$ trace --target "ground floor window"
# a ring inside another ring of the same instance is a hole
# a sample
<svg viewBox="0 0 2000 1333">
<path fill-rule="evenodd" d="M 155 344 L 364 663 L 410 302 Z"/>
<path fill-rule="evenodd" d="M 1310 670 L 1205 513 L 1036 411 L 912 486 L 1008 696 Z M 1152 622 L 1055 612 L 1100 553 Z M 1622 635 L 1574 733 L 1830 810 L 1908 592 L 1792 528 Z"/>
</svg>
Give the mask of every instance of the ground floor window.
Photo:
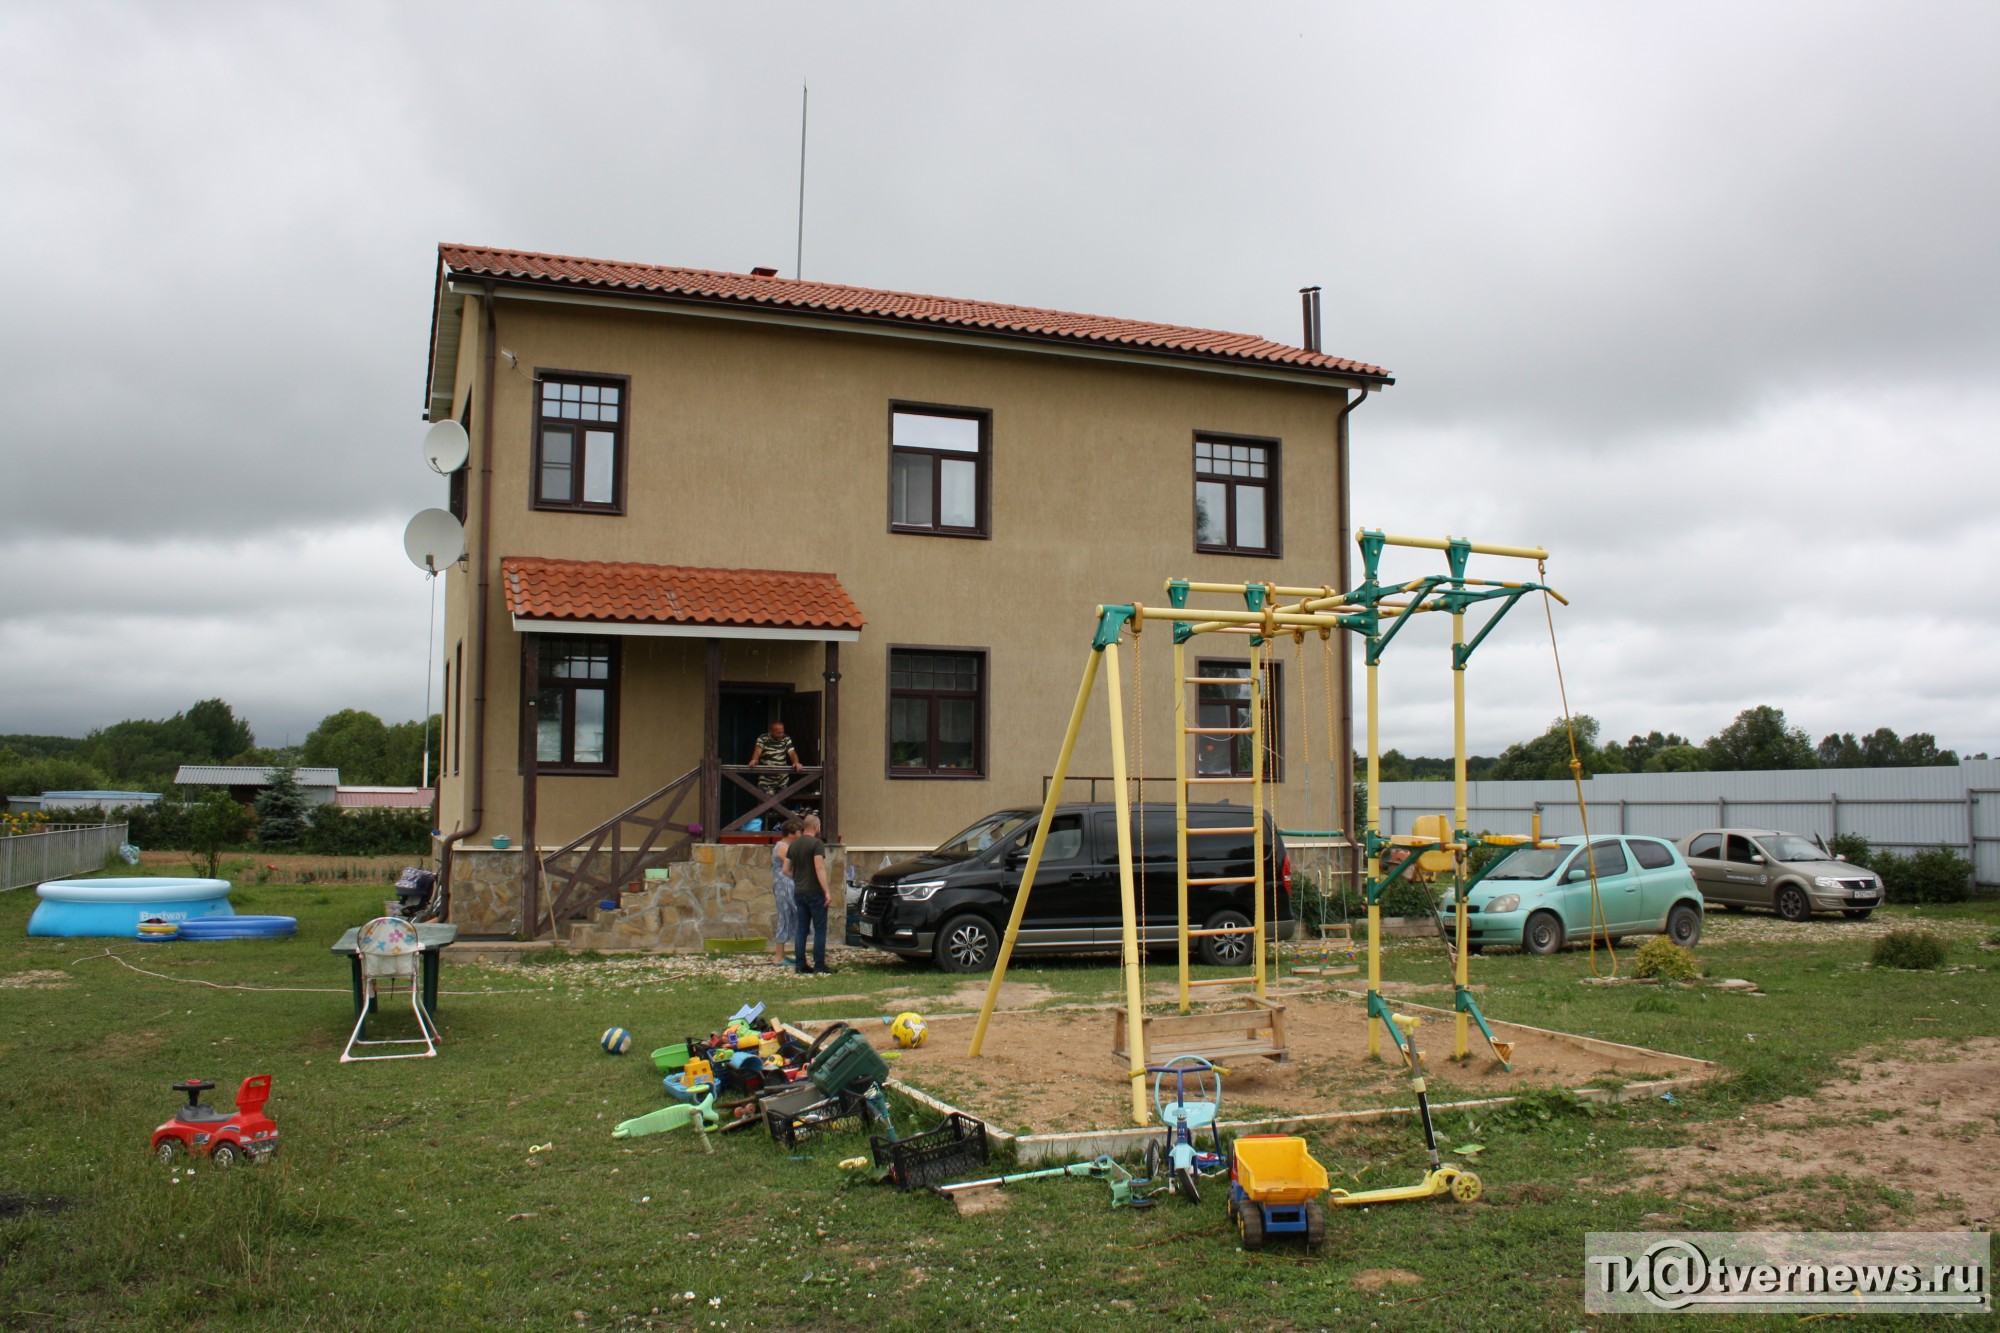
<svg viewBox="0 0 2000 1333">
<path fill-rule="evenodd" d="M 985 772 L 986 655 L 983 650 L 955 649 L 891 648 L 889 657 L 888 770 L 891 776 L 973 777 Z"/>
<path fill-rule="evenodd" d="M 617 640 L 554 635 L 541 639 L 538 655 L 538 686 L 536 700 L 536 757 L 540 772 L 608 773 L 616 769 Z"/>
<path fill-rule="evenodd" d="M 1242 684 L 1202 684 L 1197 687 L 1198 727 L 1250 729 L 1252 701 L 1248 662 L 1240 660 L 1199 660 L 1196 675 L 1207 678 L 1239 678 Z M 1204 776 L 1251 776 L 1254 737 L 1245 730 L 1236 734 L 1203 735 L 1196 737 L 1196 772 Z M 1282 782 L 1282 694 L 1279 662 L 1267 662 L 1264 689 L 1264 780 Z"/>
</svg>

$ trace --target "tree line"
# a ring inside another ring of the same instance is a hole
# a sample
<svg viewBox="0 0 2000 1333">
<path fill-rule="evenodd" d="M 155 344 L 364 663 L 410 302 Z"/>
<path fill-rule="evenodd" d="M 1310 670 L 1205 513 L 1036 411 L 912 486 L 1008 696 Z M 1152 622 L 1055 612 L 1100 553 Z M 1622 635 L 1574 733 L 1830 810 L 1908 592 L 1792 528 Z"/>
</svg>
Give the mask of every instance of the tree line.
<svg viewBox="0 0 2000 1333">
<path fill-rule="evenodd" d="M 207 699 L 166 719 L 128 719 L 92 730 L 83 737 L 0 735 L 0 795 L 37 795 L 50 790 L 140 790 L 170 793 L 178 767 L 188 764 L 286 765 L 339 768 L 342 782 L 349 785 L 416 786 L 422 781 L 425 725 L 421 719 L 388 724 L 371 712 L 347 708 L 328 715 L 297 745 L 259 746 L 249 723 L 222 699 Z M 439 718 L 433 714 L 429 730 L 430 774 L 438 773 Z"/>
<path fill-rule="evenodd" d="M 1956 765 L 1961 759 L 1955 751 L 1940 748 L 1933 733 L 1917 732 L 1903 737 L 1887 726 L 1861 736 L 1851 732 L 1830 733 L 1815 744 L 1804 730 L 1790 723 L 1782 709 L 1761 704 L 1741 711 L 1732 722 L 1699 744 L 1677 733 L 1654 730 L 1622 742 L 1601 740 L 1600 722 L 1588 714 L 1575 715 L 1572 726 L 1557 718 L 1541 736 L 1509 746 L 1499 755 L 1468 758 L 1468 777 L 1473 780 L 1562 779 L 1571 775 L 1572 744 L 1583 775 L 1648 772 L 1745 771 Z M 1407 757 L 1392 749 L 1381 756 L 1382 781 L 1451 780 L 1451 758 Z M 1984 751 L 1970 758 L 1986 759 Z"/>
</svg>

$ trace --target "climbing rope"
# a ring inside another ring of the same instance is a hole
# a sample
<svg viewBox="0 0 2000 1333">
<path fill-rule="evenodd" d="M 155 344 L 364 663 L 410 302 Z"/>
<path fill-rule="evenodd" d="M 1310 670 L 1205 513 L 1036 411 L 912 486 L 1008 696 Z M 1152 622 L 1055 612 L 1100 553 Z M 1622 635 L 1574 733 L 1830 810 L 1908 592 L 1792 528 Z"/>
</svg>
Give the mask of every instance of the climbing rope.
<svg viewBox="0 0 2000 1333">
<path fill-rule="evenodd" d="M 1617 976 L 1616 951 L 1608 933 L 1608 921 L 1603 910 L 1595 861 L 1594 849 L 1591 845 L 1586 801 L 1583 794 L 1581 766 L 1552 615 L 1552 605 L 1548 590 L 1544 585 L 1542 595 L 1563 712 L 1570 755 L 1569 765 L 1581 822 L 1585 865 L 1589 873 L 1590 893 L 1589 959 L 1593 975 Z M 1601 933 L 1604 938 L 1611 969 L 1608 974 L 1600 974 L 1595 958 L 1596 944 Z M 1545 563 L 1538 560 L 1538 582 L 1545 583 Z"/>
</svg>

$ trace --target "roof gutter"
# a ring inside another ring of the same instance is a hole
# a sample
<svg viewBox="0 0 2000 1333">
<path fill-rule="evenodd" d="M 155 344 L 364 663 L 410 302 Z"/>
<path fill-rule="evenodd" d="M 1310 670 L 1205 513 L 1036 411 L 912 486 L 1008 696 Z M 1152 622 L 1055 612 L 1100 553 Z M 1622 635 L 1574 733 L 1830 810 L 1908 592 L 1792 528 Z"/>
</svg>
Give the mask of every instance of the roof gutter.
<svg viewBox="0 0 2000 1333">
<path fill-rule="evenodd" d="M 456 830 L 442 840 L 439 859 L 447 912 L 451 883 L 451 854 L 457 844 L 482 830 L 484 810 L 484 756 L 490 588 L 490 530 L 493 445 L 493 409 L 496 374 L 497 331 L 493 284 L 487 283 L 481 297 L 483 324 L 482 374 L 479 441 L 479 502 L 478 541 L 474 554 L 476 589 L 473 607 L 474 679 L 471 736 L 470 825 Z"/>
<path fill-rule="evenodd" d="M 1349 417 L 1370 395 L 1364 389 L 1351 395 L 1336 417 L 1336 440 L 1339 490 L 1337 544 L 1340 580 L 1343 590 L 1352 586 L 1351 577 L 1350 450 L 1351 436 Z M 1348 829 L 1350 841 L 1356 831 L 1351 828 L 1354 775 L 1353 718 L 1353 696 L 1351 676 L 1351 658 L 1344 650 L 1341 655 L 1343 686 L 1341 693 L 1341 747 L 1339 765 L 1341 788 L 1347 799 L 1347 808 L 1335 812 L 1335 826 Z"/>
<path fill-rule="evenodd" d="M 447 270 L 448 283 L 479 283 L 488 291 L 497 281 L 524 298 L 572 304 L 667 307 L 686 315 L 791 325 L 802 328 L 847 332 L 864 331 L 886 336 L 1015 350 L 1027 349 L 1094 360 L 1110 360 L 1156 366 L 1166 363 L 1178 368 L 1326 387 L 1330 383 L 1366 391 L 1392 386 L 1395 377 L 1356 370 L 1338 370 L 1245 360 L 1134 345 L 1083 342 L 1044 335 L 919 322 L 827 311 L 803 312 L 780 306 L 759 306 L 738 301 L 653 292 L 597 290 L 528 280 L 462 277 Z"/>
</svg>

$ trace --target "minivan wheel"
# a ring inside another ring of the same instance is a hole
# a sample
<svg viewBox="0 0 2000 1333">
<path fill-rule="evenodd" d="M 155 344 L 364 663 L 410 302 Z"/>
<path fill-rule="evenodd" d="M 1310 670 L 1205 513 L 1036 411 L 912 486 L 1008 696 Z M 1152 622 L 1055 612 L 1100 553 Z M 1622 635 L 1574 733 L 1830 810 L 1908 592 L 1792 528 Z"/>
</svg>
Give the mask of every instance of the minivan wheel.
<svg viewBox="0 0 2000 1333">
<path fill-rule="evenodd" d="M 1700 911 L 1688 903 L 1679 903 L 1670 911 L 1666 924 L 1666 935 L 1675 944 L 1685 948 L 1694 948 L 1701 936 L 1702 916 Z"/>
<path fill-rule="evenodd" d="M 1201 937 L 1198 957 L 1202 963 L 1212 966 L 1241 966 L 1250 958 L 1253 948 L 1252 937 L 1246 934 Z M 1216 914 L 1205 923 L 1206 929 L 1242 928 L 1249 927 L 1252 923 L 1238 911 L 1226 910 Z"/>
<path fill-rule="evenodd" d="M 1544 911 L 1533 914 L 1523 926 L 1522 947 L 1525 953 L 1539 955 L 1551 955 L 1561 951 L 1565 941 L 1565 930 L 1559 918 L 1552 913 Z"/>
<path fill-rule="evenodd" d="M 949 919 L 938 934 L 935 950 L 938 966 L 945 971 L 963 973 L 986 971 L 992 967 L 1000 940 L 990 923 L 978 915 L 967 913 Z"/>
<path fill-rule="evenodd" d="M 1775 901 L 1776 912 L 1784 919 L 1793 922 L 1809 921 L 1811 915 L 1810 901 L 1804 891 L 1795 885 L 1786 884 L 1779 889 Z"/>
</svg>

